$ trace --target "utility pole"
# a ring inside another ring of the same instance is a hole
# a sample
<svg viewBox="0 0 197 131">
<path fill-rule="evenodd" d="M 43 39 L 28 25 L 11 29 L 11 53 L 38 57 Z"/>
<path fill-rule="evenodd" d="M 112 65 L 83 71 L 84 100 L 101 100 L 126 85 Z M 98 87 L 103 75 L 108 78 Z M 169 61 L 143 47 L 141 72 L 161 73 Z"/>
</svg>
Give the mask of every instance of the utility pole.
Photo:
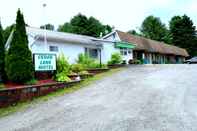
<svg viewBox="0 0 197 131">
<path fill-rule="evenodd" d="M 44 23 L 43 21 L 44 25 L 44 31 L 45 29 L 44 34 L 44 39 L 45 51 L 47 52 L 48 51 L 47 44 L 47 32 L 45 18 L 46 17 L 45 10 L 46 6 L 47 6 L 45 2 L 43 5 L 43 19 Z"/>
</svg>

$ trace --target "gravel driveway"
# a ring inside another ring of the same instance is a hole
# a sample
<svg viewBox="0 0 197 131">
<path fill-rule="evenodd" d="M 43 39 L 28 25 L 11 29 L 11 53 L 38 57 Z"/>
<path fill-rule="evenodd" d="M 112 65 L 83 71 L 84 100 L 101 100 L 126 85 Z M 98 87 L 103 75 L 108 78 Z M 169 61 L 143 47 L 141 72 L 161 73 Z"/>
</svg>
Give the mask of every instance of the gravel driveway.
<svg viewBox="0 0 197 131">
<path fill-rule="evenodd" d="M 74 93 L 52 99 L 45 103 L 33 105 L 32 107 L 24 111 L 16 113 L 0 119 L 0 130 L 3 131 L 197 131 L 197 65 L 150 65 L 148 66 L 133 66 L 109 77 L 104 78 L 92 84 L 87 88 L 84 88 Z"/>
</svg>

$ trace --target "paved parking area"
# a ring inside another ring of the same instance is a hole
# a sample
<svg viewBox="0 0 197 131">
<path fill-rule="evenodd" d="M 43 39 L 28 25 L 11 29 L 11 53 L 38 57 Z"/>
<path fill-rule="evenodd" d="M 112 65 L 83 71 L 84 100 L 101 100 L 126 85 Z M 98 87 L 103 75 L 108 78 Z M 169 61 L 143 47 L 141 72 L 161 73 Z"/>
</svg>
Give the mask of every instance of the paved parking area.
<svg viewBox="0 0 197 131">
<path fill-rule="evenodd" d="M 28 109 L 0 119 L 0 130 L 5 131 L 197 131 L 197 65 L 147 65 L 142 66 L 133 66 L 128 68 L 109 77 L 104 78 L 92 84 L 87 88 L 84 88 L 74 93 L 52 99 L 44 103 L 35 105 Z"/>
</svg>

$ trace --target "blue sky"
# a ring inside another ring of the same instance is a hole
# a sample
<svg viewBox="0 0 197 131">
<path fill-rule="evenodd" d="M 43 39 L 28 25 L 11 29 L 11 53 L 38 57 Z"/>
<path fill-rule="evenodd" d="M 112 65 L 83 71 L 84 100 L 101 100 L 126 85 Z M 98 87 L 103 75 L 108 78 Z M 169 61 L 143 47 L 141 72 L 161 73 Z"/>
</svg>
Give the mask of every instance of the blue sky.
<svg viewBox="0 0 197 131">
<path fill-rule="evenodd" d="M 19 7 L 22 11 L 25 17 L 26 23 L 34 27 L 38 27 L 44 23 L 51 23 L 58 27 L 58 25 L 62 24 L 67 21 L 69 21 L 72 17 L 80 12 L 88 16 L 93 16 L 95 17 L 105 24 L 111 25 L 116 27 L 115 28 L 123 31 L 127 31 L 131 29 L 138 29 L 146 16 L 153 15 L 157 17 L 160 17 L 163 22 L 167 25 L 169 20 L 175 15 L 180 15 L 187 14 L 193 21 L 196 26 L 197 24 L 197 0 L 70 0 L 11 0 L 1 0 L 3 4 L 0 5 L 0 16 L 3 27 L 5 27 L 15 22 L 16 12 Z M 43 10 L 42 4 L 47 2 L 47 7 Z"/>
</svg>

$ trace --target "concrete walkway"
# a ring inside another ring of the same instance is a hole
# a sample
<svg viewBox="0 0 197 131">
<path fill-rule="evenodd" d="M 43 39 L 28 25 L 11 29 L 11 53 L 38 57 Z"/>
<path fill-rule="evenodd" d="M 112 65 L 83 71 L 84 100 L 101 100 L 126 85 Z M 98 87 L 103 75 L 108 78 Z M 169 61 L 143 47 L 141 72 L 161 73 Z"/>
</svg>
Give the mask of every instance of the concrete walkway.
<svg viewBox="0 0 197 131">
<path fill-rule="evenodd" d="M 3 131 L 197 131 L 197 65 L 151 65 L 147 66 L 134 66 L 108 77 L 98 81 L 86 88 L 80 90 L 74 93 L 52 99 L 42 104 L 33 105 L 32 107 L 22 112 L 19 112 L 0 119 L 0 130 Z"/>
</svg>

